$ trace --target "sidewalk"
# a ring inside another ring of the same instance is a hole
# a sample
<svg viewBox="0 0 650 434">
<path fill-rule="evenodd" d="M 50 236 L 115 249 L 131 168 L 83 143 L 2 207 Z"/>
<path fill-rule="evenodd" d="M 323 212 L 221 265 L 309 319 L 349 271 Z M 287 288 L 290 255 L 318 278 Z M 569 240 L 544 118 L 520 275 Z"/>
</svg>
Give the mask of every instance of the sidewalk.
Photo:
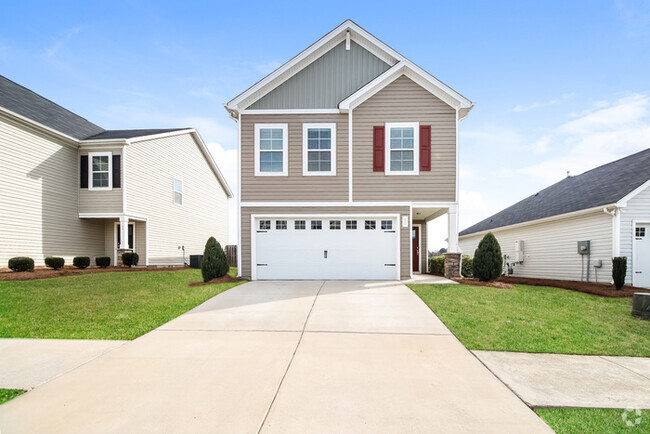
<svg viewBox="0 0 650 434">
<path fill-rule="evenodd" d="M 580 407 L 603 408 L 629 408 L 650 409 L 650 358 L 546 354 L 481 351 L 473 351 L 480 361 L 525 402 L 531 407 Z"/>
</svg>

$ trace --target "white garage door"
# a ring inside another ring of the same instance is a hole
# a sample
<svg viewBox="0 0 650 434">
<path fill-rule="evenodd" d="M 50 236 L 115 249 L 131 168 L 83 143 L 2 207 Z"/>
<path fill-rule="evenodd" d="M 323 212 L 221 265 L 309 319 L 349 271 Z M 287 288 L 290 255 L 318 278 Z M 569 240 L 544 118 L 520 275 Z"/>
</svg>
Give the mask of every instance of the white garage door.
<svg viewBox="0 0 650 434">
<path fill-rule="evenodd" d="M 399 230 L 397 217 L 365 217 L 287 218 L 258 218 L 254 220 L 254 251 L 253 262 L 256 272 L 255 279 L 288 279 L 347 279 L 370 280 L 397 280 L 399 276 L 398 256 L 399 240 Z"/>
<path fill-rule="evenodd" d="M 650 224 L 637 224 L 635 228 L 634 247 L 633 269 L 634 275 L 634 285 L 639 287 L 650 288 Z"/>
</svg>

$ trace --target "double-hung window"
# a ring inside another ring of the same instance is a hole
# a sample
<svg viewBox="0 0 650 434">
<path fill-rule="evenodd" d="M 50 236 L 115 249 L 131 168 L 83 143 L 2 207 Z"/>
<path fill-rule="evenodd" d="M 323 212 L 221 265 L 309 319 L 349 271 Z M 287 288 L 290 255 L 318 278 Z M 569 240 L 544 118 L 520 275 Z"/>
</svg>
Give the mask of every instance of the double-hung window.
<svg viewBox="0 0 650 434">
<path fill-rule="evenodd" d="M 387 123 L 385 128 L 386 138 L 385 154 L 386 168 L 386 174 L 391 175 L 417 175 L 419 172 L 419 123 Z"/>
<path fill-rule="evenodd" d="M 336 175 L 336 123 L 308 123 L 303 125 L 303 176 L 321 176 Z"/>
<path fill-rule="evenodd" d="M 112 152 L 92 152 L 88 154 L 89 156 L 89 190 L 110 190 L 112 185 Z"/>
<path fill-rule="evenodd" d="M 182 205 L 183 203 L 183 181 L 179 179 L 175 178 L 173 180 L 173 200 L 175 204 Z"/>
<path fill-rule="evenodd" d="M 287 124 L 255 124 L 255 176 L 286 176 L 288 172 L 288 148 L 288 128 Z"/>
</svg>

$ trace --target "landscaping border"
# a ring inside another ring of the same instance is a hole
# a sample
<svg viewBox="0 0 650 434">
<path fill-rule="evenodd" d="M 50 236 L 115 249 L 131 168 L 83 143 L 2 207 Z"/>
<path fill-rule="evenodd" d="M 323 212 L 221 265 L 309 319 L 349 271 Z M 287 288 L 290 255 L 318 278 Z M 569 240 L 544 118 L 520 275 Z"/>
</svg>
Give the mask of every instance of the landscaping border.
<svg viewBox="0 0 650 434">
<path fill-rule="evenodd" d="M 16 272 L 12 271 L 7 268 L 0 269 L 0 281 L 22 281 L 42 279 L 93 273 L 108 272 L 129 272 L 152 271 L 179 271 L 191 268 L 187 266 L 157 266 L 135 267 L 110 266 L 105 268 L 97 267 L 91 267 L 80 269 L 70 265 L 57 270 L 46 267 L 35 267 L 33 272 Z"/>
<path fill-rule="evenodd" d="M 604 297 L 615 298 L 631 298 L 635 292 L 645 292 L 650 293 L 650 289 L 636 287 L 625 285 L 620 291 L 615 289 L 614 285 L 591 282 L 562 280 L 507 276 L 502 276 L 497 280 L 500 282 L 515 284 L 521 284 L 533 286 L 537 286 L 552 287 L 571 290 Z"/>
</svg>

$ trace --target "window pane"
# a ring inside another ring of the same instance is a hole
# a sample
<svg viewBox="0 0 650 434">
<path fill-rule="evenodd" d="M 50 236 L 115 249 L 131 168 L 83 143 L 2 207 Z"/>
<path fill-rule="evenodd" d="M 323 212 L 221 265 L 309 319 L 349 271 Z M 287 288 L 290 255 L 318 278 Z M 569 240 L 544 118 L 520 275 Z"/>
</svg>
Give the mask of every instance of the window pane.
<svg viewBox="0 0 650 434">
<path fill-rule="evenodd" d="M 264 128 L 260 130 L 260 141 L 259 145 L 261 150 L 283 150 L 283 129 L 268 129 Z"/>
<path fill-rule="evenodd" d="M 354 230 L 357 229 L 357 221 L 355 220 L 347 220 L 346 223 L 346 229 L 350 230 Z"/>
<path fill-rule="evenodd" d="M 92 180 L 93 178 L 93 187 L 107 187 L 109 186 L 108 179 L 108 172 L 101 172 L 99 173 L 93 173 Z"/>
<path fill-rule="evenodd" d="M 285 220 L 277 220 L 276 223 L 276 230 L 286 230 L 287 228 L 287 221 Z"/>
<path fill-rule="evenodd" d="M 174 192 L 174 203 L 181 205 L 182 205 L 182 193 L 176 192 Z"/>
<path fill-rule="evenodd" d="M 372 220 L 366 220 L 365 223 L 365 229 L 368 230 L 372 230 L 376 229 L 376 221 Z"/>
<path fill-rule="evenodd" d="M 414 171 L 413 157 L 414 159 L 414 151 L 403 150 L 405 151 L 390 151 L 390 171 Z"/>
<path fill-rule="evenodd" d="M 308 151 L 308 170 L 311 172 L 315 172 L 319 171 L 323 172 L 327 172 L 331 171 L 331 151 Z"/>
<path fill-rule="evenodd" d="M 414 128 L 410 127 L 406 128 L 391 128 L 390 135 L 390 149 L 413 149 L 414 145 Z"/>
<path fill-rule="evenodd" d="M 108 165 L 109 157 L 107 156 L 93 156 L 92 159 L 92 170 L 95 171 L 107 171 L 109 170 Z"/>
<path fill-rule="evenodd" d="M 174 191 L 183 193 L 182 192 L 183 190 L 183 184 L 181 180 L 175 179 L 174 180 Z"/>
<path fill-rule="evenodd" d="M 260 139 L 270 139 L 271 137 L 271 129 L 260 129 Z"/>
<path fill-rule="evenodd" d="M 322 221 L 318 220 L 315 220 L 311 221 L 311 229 L 314 230 L 318 230 L 322 229 Z"/>
<path fill-rule="evenodd" d="M 271 228 L 271 221 L 269 220 L 260 220 L 259 225 L 260 230 L 270 230 Z"/>
<path fill-rule="evenodd" d="M 306 226 L 306 222 L 303 220 L 298 220 L 294 222 L 294 229 L 299 230 L 304 230 Z"/>
<path fill-rule="evenodd" d="M 384 230 L 392 230 L 392 221 L 390 220 L 382 220 L 381 223 L 381 229 Z"/>
<path fill-rule="evenodd" d="M 283 153 L 275 151 L 265 151 L 260 153 L 260 172 L 283 172 Z"/>
<path fill-rule="evenodd" d="M 340 230 L 341 228 L 341 221 L 339 220 L 332 220 L 329 222 L 330 228 L 330 230 Z"/>
<path fill-rule="evenodd" d="M 310 128 L 307 135 L 308 137 L 308 149 L 331 149 L 331 130 L 328 128 L 318 129 L 314 128 Z"/>
<path fill-rule="evenodd" d="M 274 139 L 278 139 L 282 140 L 283 138 L 283 130 L 281 129 L 272 129 L 271 132 L 271 137 Z"/>
</svg>

